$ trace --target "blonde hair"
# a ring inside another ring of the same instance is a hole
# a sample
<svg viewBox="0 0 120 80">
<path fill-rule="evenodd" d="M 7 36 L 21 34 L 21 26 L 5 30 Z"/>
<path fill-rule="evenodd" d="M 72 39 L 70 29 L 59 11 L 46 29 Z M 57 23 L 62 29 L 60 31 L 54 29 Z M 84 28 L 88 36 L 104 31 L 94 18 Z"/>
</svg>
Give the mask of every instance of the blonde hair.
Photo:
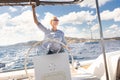
<svg viewBox="0 0 120 80">
<path fill-rule="evenodd" d="M 54 15 L 50 21 L 51 26 L 52 25 L 52 21 L 57 20 L 55 21 L 59 21 L 57 17 L 55 16 Z"/>
</svg>

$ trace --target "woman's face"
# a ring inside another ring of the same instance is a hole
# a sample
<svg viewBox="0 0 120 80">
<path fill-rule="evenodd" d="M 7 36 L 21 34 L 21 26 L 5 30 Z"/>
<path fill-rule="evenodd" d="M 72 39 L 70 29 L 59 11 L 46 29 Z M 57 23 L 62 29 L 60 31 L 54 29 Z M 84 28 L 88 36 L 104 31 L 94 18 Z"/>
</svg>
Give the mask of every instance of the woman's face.
<svg viewBox="0 0 120 80">
<path fill-rule="evenodd" d="M 58 20 L 52 20 L 52 24 L 53 26 L 57 26 L 59 22 Z"/>
</svg>

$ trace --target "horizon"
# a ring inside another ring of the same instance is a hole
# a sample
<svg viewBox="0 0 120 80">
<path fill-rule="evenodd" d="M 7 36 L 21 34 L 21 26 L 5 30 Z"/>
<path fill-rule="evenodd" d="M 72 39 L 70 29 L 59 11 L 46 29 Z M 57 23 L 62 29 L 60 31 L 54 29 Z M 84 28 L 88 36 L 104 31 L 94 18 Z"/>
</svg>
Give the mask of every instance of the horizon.
<svg viewBox="0 0 120 80">
<path fill-rule="evenodd" d="M 58 29 L 60 29 L 66 34 L 64 35 L 68 37 L 85 38 L 91 38 L 91 32 L 92 34 L 92 38 L 95 39 L 100 38 L 99 33 L 99 28 L 96 15 L 96 11 L 95 4 L 94 0 L 88 0 L 90 1 L 84 0 L 83 2 L 77 5 L 64 5 L 60 6 L 56 5 L 56 6 L 41 6 L 36 7 L 36 11 L 38 18 L 38 19 L 45 27 L 50 28 L 50 26 L 49 22 L 51 18 L 53 15 L 57 16 L 59 20 L 60 20 Z M 0 25 L 0 38 L 1 36 L 0 42 L 0 46 L 3 45 L 10 45 L 18 43 L 30 41 L 35 40 L 39 41 L 43 40 L 44 36 L 44 35 L 42 31 L 38 29 L 33 20 L 32 11 L 31 12 L 31 7 L 26 6 L 22 7 L 14 6 L 7 6 L 5 7 L 0 7 L 0 20 L 1 18 Z M 120 3 L 119 5 L 120 1 L 118 0 L 99 0 L 100 12 L 102 24 L 104 38 L 119 37 L 120 37 L 119 32 L 120 34 Z"/>
</svg>

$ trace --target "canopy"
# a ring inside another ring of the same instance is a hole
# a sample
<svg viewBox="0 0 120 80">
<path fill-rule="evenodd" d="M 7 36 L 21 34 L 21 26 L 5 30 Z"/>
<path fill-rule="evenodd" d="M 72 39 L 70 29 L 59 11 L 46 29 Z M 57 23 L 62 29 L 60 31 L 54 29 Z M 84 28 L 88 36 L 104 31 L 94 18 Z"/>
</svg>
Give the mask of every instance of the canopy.
<svg viewBox="0 0 120 80">
<path fill-rule="evenodd" d="M 84 0 L 0 0 L 0 6 L 13 6 L 26 5 L 31 5 L 36 3 L 36 5 L 54 5 L 61 4 L 59 5 L 64 4 L 74 4 L 82 2 Z"/>
<path fill-rule="evenodd" d="M 35 0 L 0 0 L 0 3 L 18 3 L 27 2 L 31 2 L 29 1 L 35 2 Z"/>
</svg>

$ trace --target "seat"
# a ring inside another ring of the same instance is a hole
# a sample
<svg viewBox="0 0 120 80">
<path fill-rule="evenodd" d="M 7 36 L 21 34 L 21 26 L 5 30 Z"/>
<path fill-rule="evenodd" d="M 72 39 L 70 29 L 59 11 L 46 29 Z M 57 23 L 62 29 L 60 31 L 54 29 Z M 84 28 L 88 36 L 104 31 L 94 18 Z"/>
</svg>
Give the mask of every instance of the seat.
<svg viewBox="0 0 120 80">
<path fill-rule="evenodd" d="M 71 80 L 70 70 L 69 65 L 69 61 L 68 54 L 64 53 L 62 53 L 60 54 L 45 55 L 39 56 L 35 56 L 33 59 L 35 70 L 35 80 Z"/>
<path fill-rule="evenodd" d="M 120 77 L 120 63 L 119 59 L 120 55 L 120 51 L 113 51 L 115 52 L 106 53 L 107 65 L 109 76 L 109 80 L 116 80 L 116 75 L 118 77 Z M 105 71 L 104 64 L 103 55 L 100 55 L 96 60 L 89 68 L 89 72 L 90 72 L 97 77 L 101 79 L 99 80 L 106 80 Z M 120 80 L 120 78 L 118 79 L 117 80 Z M 116 73 L 117 71 L 117 75 Z"/>
</svg>

